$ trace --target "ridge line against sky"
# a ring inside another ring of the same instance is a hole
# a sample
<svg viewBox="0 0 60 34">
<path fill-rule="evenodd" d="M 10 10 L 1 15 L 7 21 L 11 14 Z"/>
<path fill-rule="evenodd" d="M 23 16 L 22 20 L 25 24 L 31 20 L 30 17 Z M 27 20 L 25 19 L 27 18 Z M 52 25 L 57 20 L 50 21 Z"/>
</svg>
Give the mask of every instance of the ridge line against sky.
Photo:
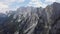
<svg viewBox="0 0 60 34">
<path fill-rule="evenodd" d="M 60 0 L 0 0 L 0 12 L 4 12 L 10 10 L 15 10 L 20 7 L 25 7 L 29 6 L 36 7 L 43 7 L 43 8 L 50 4 L 52 4 L 54 2 L 59 2 L 60 4 Z"/>
</svg>

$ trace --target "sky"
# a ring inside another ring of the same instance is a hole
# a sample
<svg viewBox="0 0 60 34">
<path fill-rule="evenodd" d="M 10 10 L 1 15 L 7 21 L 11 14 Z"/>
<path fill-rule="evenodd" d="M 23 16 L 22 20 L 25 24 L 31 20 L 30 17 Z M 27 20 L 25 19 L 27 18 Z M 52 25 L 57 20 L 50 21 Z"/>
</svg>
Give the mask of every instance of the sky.
<svg viewBox="0 0 60 34">
<path fill-rule="evenodd" d="M 36 7 L 43 7 L 44 8 L 48 5 L 52 4 L 54 2 L 59 2 L 60 4 L 60 0 L 0 0 L 0 12 L 4 13 L 6 11 L 11 10 L 15 10 L 20 7 L 29 7 L 27 6 L 31 7 L 29 6 Z"/>
</svg>

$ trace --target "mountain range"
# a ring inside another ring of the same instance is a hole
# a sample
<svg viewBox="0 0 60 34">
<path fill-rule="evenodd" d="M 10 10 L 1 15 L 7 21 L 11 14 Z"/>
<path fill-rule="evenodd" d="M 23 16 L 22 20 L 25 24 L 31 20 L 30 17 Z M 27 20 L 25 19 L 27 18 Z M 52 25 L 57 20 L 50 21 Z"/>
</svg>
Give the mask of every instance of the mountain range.
<svg viewBox="0 0 60 34">
<path fill-rule="evenodd" d="M 60 25 L 59 24 L 60 24 L 60 3 L 54 2 L 53 4 L 49 5 L 46 8 L 39 7 L 38 9 L 37 7 L 21 7 L 16 10 L 16 11 L 10 11 L 6 13 L 6 14 L 0 13 L 0 26 L 1 28 L 0 28 L 0 34 L 3 34 L 6 33 L 6 34 L 12 34 L 16 32 L 16 30 L 18 30 L 19 34 L 60 34 Z M 17 27 L 19 28 L 17 29 Z M 2 29 L 4 30 L 2 31 Z M 17 24 L 18 24 L 18 25 Z M 6 31 L 6 32 L 5 32 Z M 4 32 L 4 33 L 3 32 Z M 8 32 L 8 33 L 7 33 Z"/>
</svg>

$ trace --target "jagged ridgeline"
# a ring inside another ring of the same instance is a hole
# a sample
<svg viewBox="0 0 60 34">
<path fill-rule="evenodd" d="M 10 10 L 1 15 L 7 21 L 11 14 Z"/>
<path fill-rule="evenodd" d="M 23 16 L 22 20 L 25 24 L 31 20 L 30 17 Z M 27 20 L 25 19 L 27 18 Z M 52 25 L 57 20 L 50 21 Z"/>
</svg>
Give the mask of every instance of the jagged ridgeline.
<svg viewBox="0 0 60 34">
<path fill-rule="evenodd" d="M 1 13 L 0 14 L 0 34 L 60 34 L 60 3 L 58 3 L 54 2 L 53 4 L 49 5 L 45 8 L 39 7 L 40 8 L 34 7 L 21 7 L 19 8 L 15 11 L 10 11 L 5 14 Z"/>
</svg>

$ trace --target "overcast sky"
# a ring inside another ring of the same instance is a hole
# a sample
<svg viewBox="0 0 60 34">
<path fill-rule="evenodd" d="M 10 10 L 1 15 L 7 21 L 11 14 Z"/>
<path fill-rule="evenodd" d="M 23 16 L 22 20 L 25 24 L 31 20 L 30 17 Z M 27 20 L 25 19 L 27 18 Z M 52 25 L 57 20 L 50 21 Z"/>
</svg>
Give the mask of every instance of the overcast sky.
<svg viewBox="0 0 60 34">
<path fill-rule="evenodd" d="M 60 0 L 0 0 L 0 12 L 4 12 L 8 10 L 15 10 L 19 7 L 25 7 L 29 6 L 38 7 L 43 7 L 43 8 L 50 4 L 52 4 L 54 2 L 60 2 Z"/>
</svg>

